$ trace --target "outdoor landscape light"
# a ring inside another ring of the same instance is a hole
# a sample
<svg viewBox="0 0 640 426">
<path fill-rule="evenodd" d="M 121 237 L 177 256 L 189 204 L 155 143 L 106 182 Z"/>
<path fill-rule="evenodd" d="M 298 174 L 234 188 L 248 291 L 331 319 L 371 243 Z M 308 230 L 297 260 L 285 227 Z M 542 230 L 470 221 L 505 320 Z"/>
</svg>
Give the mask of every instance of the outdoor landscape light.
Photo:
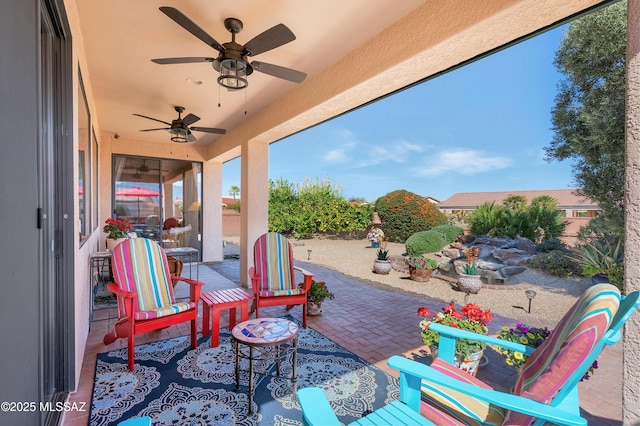
<svg viewBox="0 0 640 426">
<path fill-rule="evenodd" d="M 525 294 L 529 301 L 528 312 L 529 314 L 531 311 L 531 302 L 535 297 L 538 294 L 533 290 L 525 290 Z"/>
<path fill-rule="evenodd" d="M 310 249 L 308 249 L 307 252 L 308 252 L 308 256 L 307 260 L 310 260 L 310 258 L 312 250 Z"/>
</svg>

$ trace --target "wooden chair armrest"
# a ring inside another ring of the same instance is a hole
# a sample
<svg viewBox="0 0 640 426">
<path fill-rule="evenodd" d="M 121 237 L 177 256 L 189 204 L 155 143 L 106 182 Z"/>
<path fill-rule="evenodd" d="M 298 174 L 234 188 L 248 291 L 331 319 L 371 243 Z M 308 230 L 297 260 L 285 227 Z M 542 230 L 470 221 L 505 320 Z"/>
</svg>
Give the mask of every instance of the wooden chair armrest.
<svg viewBox="0 0 640 426">
<path fill-rule="evenodd" d="M 138 298 L 138 294 L 134 292 L 127 292 L 122 290 L 114 283 L 109 283 L 111 284 L 107 284 L 107 287 L 111 292 L 120 297 L 133 299 Z"/>
<path fill-rule="evenodd" d="M 256 274 L 255 267 L 253 266 L 249 268 L 249 274 L 251 281 L 252 289 L 257 298 L 257 296 L 259 292 L 260 283 L 261 279 L 261 276 Z"/>
<path fill-rule="evenodd" d="M 419 412 L 420 398 L 420 389 L 421 381 L 425 380 L 491 403 L 509 410 L 526 414 L 558 424 L 571 425 L 587 425 L 587 420 L 561 407 L 555 407 L 537 402 L 527 398 L 477 386 L 456 380 L 422 363 L 399 356 L 392 356 L 388 362 L 389 366 L 400 371 L 400 399 L 415 411 Z"/>
<path fill-rule="evenodd" d="M 299 389 L 296 393 L 303 415 L 303 424 L 310 426 L 338 426 L 341 424 L 326 398 L 322 389 L 315 387 L 309 387 L 307 388 Z"/>
<path fill-rule="evenodd" d="M 293 267 L 294 271 L 302 272 L 303 276 L 303 287 L 305 291 L 309 291 L 313 280 L 313 274 L 300 267 L 295 266 Z"/>
<path fill-rule="evenodd" d="M 483 335 L 451 327 L 442 324 L 430 323 L 429 329 L 438 332 L 440 336 L 438 350 L 438 356 L 449 363 L 453 363 L 455 351 L 455 343 L 457 339 L 466 339 L 484 342 L 492 346 L 496 346 L 520 352 L 528 356 L 532 354 L 537 349 L 517 342 L 512 342 L 500 339 L 494 336 Z"/>
<path fill-rule="evenodd" d="M 178 276 L 171 276 L 171 281 L 181 281 L 186 283 L 191 286 L 190 291 L 190 295 L 191 301 L 197 302 L 199 300 L 202 286 L 206 283 L 198 281 L 184 277 Z"/>
</svg>

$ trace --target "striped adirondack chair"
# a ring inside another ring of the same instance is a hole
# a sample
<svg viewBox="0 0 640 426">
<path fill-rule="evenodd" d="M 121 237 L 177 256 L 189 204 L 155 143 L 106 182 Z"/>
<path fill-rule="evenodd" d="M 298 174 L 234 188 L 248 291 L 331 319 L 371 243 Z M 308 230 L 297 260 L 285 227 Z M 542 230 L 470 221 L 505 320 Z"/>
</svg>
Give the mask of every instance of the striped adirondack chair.
<svg viewBox="0 0 640 426">
<path fill-rule="evenodd" d="M 539 347 L 534 349 L 523 345 L 438 324 L 431 324 L 431 328 L 440 333 L 438 356 L 430 366 L 398 356 L 391 357 L 387 364 L 400 371 L 400 403 L 401 410 L 419 413 L 423 419 L 434 424 L 461 425 L 541 425 L 547 422 L 570 425 L 586 425 L 587 421 L 580 414 L 578 384 L 605 346 L 617 343 L 621 336 L 620 329 L 640 304 L 640 292 L 634 292 L 623 298 L 615 286 L 605 283 L 591 286 L 564 316 L 550 335 Z M 515 383 L 513 394 L 496 391 L 475 377 L 453 366 L 455 342 L 459 338 L 477 340 L 530 355 Z M 305 425 L 324 425 L 339 424 L 325 401 L 318 401 L 318 392 L 308 393 L 303 389 L 298 392 Z"/>
<path fill-rule="evenodd" d="M 108 345 L 118 338 L 128 337 L 128 368 L 134 371 L 134 335 L 143 333 L 187 321 L 191 321 L 191 348 L 197 348 L 197 327 L 196 323 L 197 309 L 201 288 L 204 283 L 186 278 L 171 275 L 165 251 L 159 244 L 152 240 L 144 238 L 127 239 L 115 248 L 111 260 L 114 282 L 108 285 L 108 289 L 116 295 L 119 313 L 119 319 L 113 330 L 103 337 L 104 343 Z M 172 282 L 183 281 L 191 286 L 190 300 L 185 302 L 176 302 Z"/>
<path fill-rule="evenodd" d="M 249 273 L 255 298 L 252 310 L 255 310 L 258 319 L 260 307 L 286 305 L 288 310 L 294 305 L 301 304 L 303 309 L 303 327 L 306 328 L 307 306 L 307 292 L 311 286 L 313 275 L 301 268 L 294 266 L 293 250 L 290 242 L 279 233 L 269 232 L 258 238 L 254 245 L 254 266 L 249 269 Z M 301 288 L 295 281 L 294 270 L 301 272 L 304 277 Z"/>
</svg>

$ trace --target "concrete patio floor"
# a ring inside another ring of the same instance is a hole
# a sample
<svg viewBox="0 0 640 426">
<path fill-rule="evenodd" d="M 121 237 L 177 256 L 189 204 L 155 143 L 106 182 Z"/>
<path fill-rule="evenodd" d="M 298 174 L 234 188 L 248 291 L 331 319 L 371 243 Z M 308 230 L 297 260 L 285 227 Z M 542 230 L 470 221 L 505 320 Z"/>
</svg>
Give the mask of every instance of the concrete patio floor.
<svg viewBox="0 0 640 426">
<path fill-rule="evenodd" d="M 402 294 L 374 287 L 331 269 L 304 262 L 296 262 L 302 267 L 313 273 L 315 279 L 325 281 L 336 299 L 325 301 L 322 306 L 323 315 L 308 318 L 308 325 L 359 356 L 396 376 L 395 371 L 387 367 L 386 360 L 393 355 L 400 354 L 417 359 L 423 359 L 428 363 L 430 359 L 420 339 L 418 308 L 424 306 L 432 310 L 440 310 L 443 304 L 425 297 Z M 590 425 L 621 425 L 621 414 L 622 348 L 619 344 L 613 347 L 607 347 L 598 359 L 599 367 L 590 379 L 579 384 L 582 415 L 587 418 Z M 87 412 L 69 413 L 60 424 L 67 426 L 87 425 L 97 353 L 115 349 L 126 346 L 126 341 L 121 339 L 106 347 L 101 340 L 111 328 L 117 319 L 116 309 L 96 309 L 87 343 L 78 391 L 69 398 L 73 402 L 87 402 Z M 236 287 L 240 282 L 239 262 L 231 260 L 220 263 L 199 265 L 199 278 L 206 283 L 204 291 Z M 486 350 L 487 364 L 479 368 L 478 377 L 497 389 L 506 391 L 512 386 L 516 376 L 515 369 L 507 366 L 500 355 L 491 350 Z M 555 325 L 545 320 L 533 318 L 524 312 L 521 318 L 508 318 L 495 316 L 489 327 L 492 334 L 505 325 L 513 325 L 517 322 L 525 322 L 532 326 L 547 326 L 551 328 Z M 181 324 L 135 338 L 137 344 L 189 334 L 189 324 Z M 272 307 L 261 310 L 262 316 L 282 316 L 289 314 L 301 320 L 301 308 L 297 306 L 287 312 L 284 307 Z M 226 310 L 221 319 L 223 327 L 229 323 Z M 198 325 L 200 332 L 201 322 L 199 318 Z"/>
</svg>

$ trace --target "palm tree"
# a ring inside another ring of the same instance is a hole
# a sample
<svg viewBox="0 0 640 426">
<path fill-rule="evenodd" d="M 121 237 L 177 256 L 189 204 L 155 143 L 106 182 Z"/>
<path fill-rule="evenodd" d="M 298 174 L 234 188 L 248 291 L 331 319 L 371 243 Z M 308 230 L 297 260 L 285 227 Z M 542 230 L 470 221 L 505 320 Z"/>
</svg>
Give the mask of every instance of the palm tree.
<svg viewBox="0 0 640 426">
<path fill-rule="evenodd" d="M 237 196 L 240 192 L 240 188 L 238 186 L 234 185 L 230 187 L 229 194 L 233 196 L 234 202 L 236 199 L 236 194 Z"/>
</svg>

